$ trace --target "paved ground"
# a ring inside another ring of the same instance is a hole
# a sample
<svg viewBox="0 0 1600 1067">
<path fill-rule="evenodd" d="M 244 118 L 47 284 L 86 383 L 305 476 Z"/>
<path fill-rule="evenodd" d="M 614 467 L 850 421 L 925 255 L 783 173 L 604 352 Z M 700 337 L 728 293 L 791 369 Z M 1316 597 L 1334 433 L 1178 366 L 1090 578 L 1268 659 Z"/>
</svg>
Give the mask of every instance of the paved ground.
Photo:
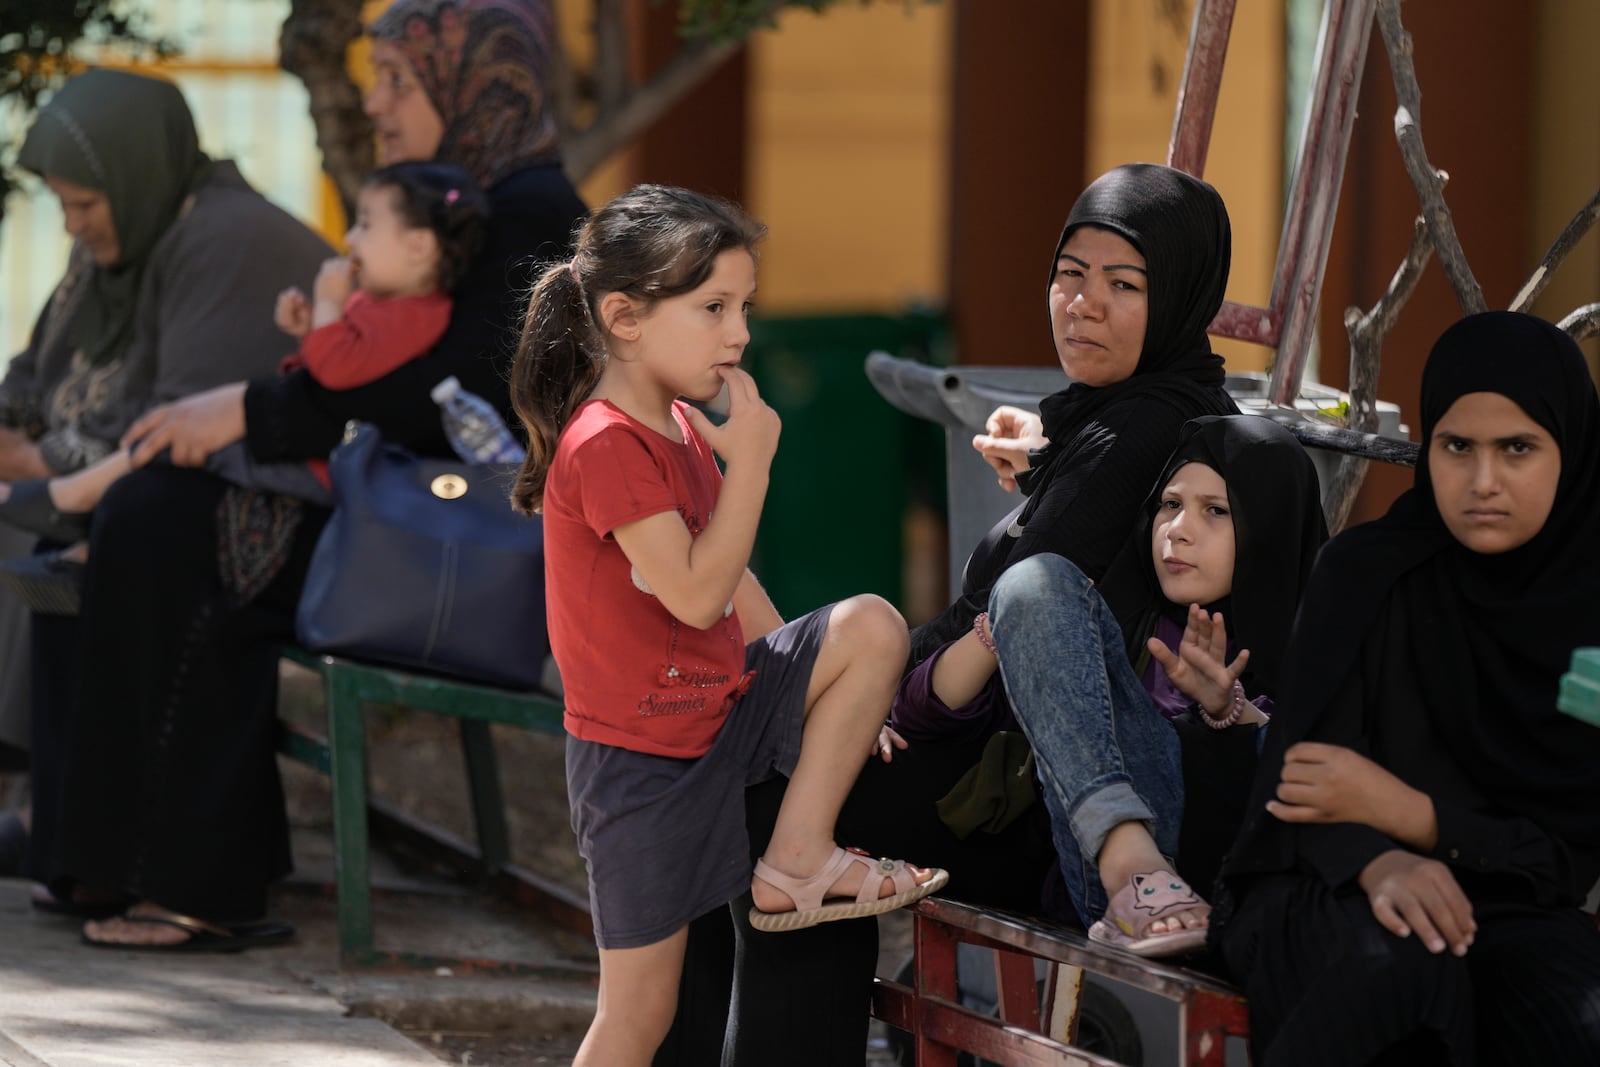
<svg viewBox="0 0 1600 1067">
<path fill-rule="evenodd" d="M 428 953 L 501 958 L 571 970 L 574 980 L 474 976 L 455 972 L 405 975 L 343 974 L 337 965 L 333 902 L 320 887 L 329 847 L 324 836 L 301 828 L 294 842 L 302 874 L 274 898 L 273 915 L 296 925 L 294 944 L 233 955 L 144 953 L 98 949 L 80 943 L 78 923 L 32 909 L 27 882 L 0 879 L 0 1065 L 7 1067 L 263 1067 L 280 1064 L 319 1067 L 436 1067 L 441 1062 L 482 1067 L 568 1066 L 593 1010 L 593 944 L 481 896 L 398 872 L 380 861 L 376 880 L 391 891 L 380 897 L 376 914 L 379 945 Z M 881 1033 L 875 1032 L 869 1064 L 891 1065 Z"/>
<path fill-rule="evenodd" d="M 593 1012 L 593 942 L 415 870 L 401 870 L 379 853 L 374 858 L 377 946 L 436 955 L 505 959 L 575 973 L 574 981 L 462 974 L 342 974 L 337 965 L 327 784 L 320 775 L 283 763 L 297 873 L 272 901 L 273 917 L 293 923 L 299 934 L 292 945 L 234 955 L 173 955 L 100 950 L 80 943 L 78 923 L 34 911 L 26 882 L 0 879 L 0 1067 L 222 1067 L 287 1064 L 333 1067 L 452 1063 L 474 1067 L 567 1067 Z M 367 721 L 372 790 L 410 813 L 463 838 L 471 838 L 470 807 L 453 722 L 433 716 L 374 714 Z M 560 738 L 495 729 L 513 836 L 513 860 L 583 894 L 583 872 L 568 826 Z M 319 698 L 306 677 L 285 671 L 284 712 L 317 727 Z M 909 923 L 890 917 L 886 922 L 882 970 L 890 972 L 909 951 Z M 875 1026 L 868 1064 L 891 1067 L 881 1027 Z M 0 807 L 21 799 L 14 780 L 0 775 Z"/>
<path fill-rule="evenodd" d="M 467 977 L 450 974 L 396 976 L 339 974 L 331 900 L 305 891 L 279 894 L 273 911 L 298 927 L 296 944 L 234 955 L 173 955 L 101 950 L 81 944 L 76 922 L 37 913 L 30 905 L 26 882 L 0 880 L 0 1063 L 14 1067 L 219 1067 L 280 1064 L 373 1067 L 467 1063 L 566 1064 L 593 1010 L 593 982 Z M 471 899 L 397 897 L 382 903 L 379 931 L 432 952 L 496 942 L 527 962 L 559 962 L 581 969 L 592 950 Z M 471 1055 L 475 1046 L 497 1055 Z"/>
</svg>

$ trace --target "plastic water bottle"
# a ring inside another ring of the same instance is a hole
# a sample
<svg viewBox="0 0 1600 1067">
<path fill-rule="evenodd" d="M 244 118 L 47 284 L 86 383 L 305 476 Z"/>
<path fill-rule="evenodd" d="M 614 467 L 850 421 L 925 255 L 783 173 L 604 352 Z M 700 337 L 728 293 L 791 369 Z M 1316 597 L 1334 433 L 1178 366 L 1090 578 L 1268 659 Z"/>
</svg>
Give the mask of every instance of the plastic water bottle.
<svg viewBox="0 0 1600 1067">
<path fill-rule="evenodd" d="M 494 407 L 484 399 L 463 389 L 456 377 L 450 376 L 438 383 L 431 392 L 431 397 L 440 407 L 445 432 L 456 453 L 468 463 L 486 464 L 497 463 L 521 463 L 525 457 L 525 452 Z"/>
</svg>

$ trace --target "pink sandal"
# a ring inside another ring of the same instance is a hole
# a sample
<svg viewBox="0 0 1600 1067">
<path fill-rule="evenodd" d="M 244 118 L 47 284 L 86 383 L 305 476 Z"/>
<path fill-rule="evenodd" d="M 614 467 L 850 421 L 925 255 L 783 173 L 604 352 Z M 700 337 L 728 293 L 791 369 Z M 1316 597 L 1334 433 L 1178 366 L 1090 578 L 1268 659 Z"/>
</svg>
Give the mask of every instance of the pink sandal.
<svg viewBox="0 0 1600 1067">
<path fill-rule="evenodd" d="M 1103 918 L 1090 927 L 1088 936 L 1091 940 L 1149 958 L 1170 956 L 1196 951 L 1204 947 L 1208 928 L 1182 928 L 1159 933 L 1148 932 L 1153 923 L 1177 912 L 1203 910 L 1209 914 L 1210 907 L 1174 872 L 1164 869 L 1132 876 L 1129 884 L 1121 888 L 1111 899 Z"/>
<path fill-rule="evenodd" d="M 804 879 L 790 876 L 759 860 L 755 863 L 755 875 L 787 895 L 795 904 L 795 910 L 770 913 L 753 907 L 750 912 L 750 922 L 755 929 L 770 932 L 796 930 L 825 922 L 876 915 L 901 908 L 935 892 L 948 882 L 948 872 L 935 868 L 927 882 L 917 883 L 911 866 L 902 861 L 874 858 L 859 850 L 836 847 L 833 854 L 814 875 Z M 823 902 L 829 888 L 838 881 L 853 863 L 869 867 L 855 900 L 827 904 Z M 896 892 L 890 896 L 880 897 L 881 879 L 890 879 Z"/>
</svg>

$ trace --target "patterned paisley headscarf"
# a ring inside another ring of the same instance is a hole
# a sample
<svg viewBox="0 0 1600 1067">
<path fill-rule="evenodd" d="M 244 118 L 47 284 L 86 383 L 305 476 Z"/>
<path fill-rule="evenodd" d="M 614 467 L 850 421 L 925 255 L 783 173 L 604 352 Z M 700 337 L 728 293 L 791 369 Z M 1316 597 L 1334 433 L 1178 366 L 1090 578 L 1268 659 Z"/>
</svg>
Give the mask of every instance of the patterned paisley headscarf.
<svg viewBox="0 0 1600 1067">
<path fill-rule="evenodd" d="M 530 164 L 557 160 L 558 132 L 548 90 L 555 27 L 547 0 L 397 0 L 367 28 L 370 36 L 396 46 L 406 56 L 446 129 L 434 159 L 464 166 L 486 190 L 510 172 Z"/>
</svg>

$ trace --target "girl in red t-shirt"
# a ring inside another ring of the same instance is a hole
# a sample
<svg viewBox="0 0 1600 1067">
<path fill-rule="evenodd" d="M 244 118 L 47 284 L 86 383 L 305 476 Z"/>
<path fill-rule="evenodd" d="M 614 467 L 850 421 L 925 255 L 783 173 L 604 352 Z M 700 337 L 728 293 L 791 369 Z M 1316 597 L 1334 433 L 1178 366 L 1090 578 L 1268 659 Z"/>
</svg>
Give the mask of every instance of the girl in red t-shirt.
<svg viewBox="0 0 1600 1067">
<path fill-rule="evenodd" d="M 756 273 L 754 250 L 764 230 L 731 204 L 680 189 L 641 185 L 603 207 L 583 226 L 573 260 L 549 268 L 534 289 L 510 384 L 514 403 L 530 434 L 529 455 L 512 497 L 518 509 L 543 512 L 550 641 L 565 687 L 568 785 L 575 829 L 589 869 L 591 907 L 601 962 L 599 1009 L 575 1064 L 647 1065 L 672 1022 L 689 921 L 749 892 L 756 929 L 783 930 L 892 910 L 937 890 L 947 875 L 837 848 L 831 833 L 844 798 L 870 751 L 891 751 L 883 724 L 908 651 L 905 623 L 881 598 L 861 595 L 785 624 L 748 568 L 780 424 L 740 364 Z M 770 846 L 751 874 L 743 790 L 776 774 L 791 780 Z M 729 416 L 719 427 L 681 399 L 709 401 L 727 387 Z"/>
</svg>

